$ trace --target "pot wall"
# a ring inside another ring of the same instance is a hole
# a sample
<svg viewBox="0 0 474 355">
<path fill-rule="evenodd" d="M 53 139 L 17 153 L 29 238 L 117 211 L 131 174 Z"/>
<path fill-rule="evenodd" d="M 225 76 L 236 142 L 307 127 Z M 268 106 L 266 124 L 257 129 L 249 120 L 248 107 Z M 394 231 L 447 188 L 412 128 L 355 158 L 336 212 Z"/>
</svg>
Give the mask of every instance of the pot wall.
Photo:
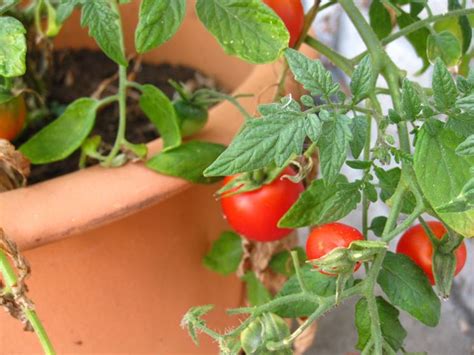
<svg viewBox="0 0 474 355">
<path fill-rule="evenodd" d="M 202 342 L 200 348 L 195 346 L 185 331 L 180 328 L 181 317 L 192 305 L 217 304 L 217 310 L 210 315 L 209 323 L 218 329 L 230 324 L 223 321 L 230 319 L 223 314 L 224 307 L 237 307 L 241 301 L 242 290 L 240 282 L 233 276 L 225 278 L 203 268 L 201 258 L 209 248 L 212 241 L 225 227 L 212 194 L 216 188 L 212 186 L 192 188 L 166 201 L 119 221 L 81 235 L 26 252 L 25 255 L 31 263 L 33 271 L 29 284 L 32 298 L 59 354 L 217 354 L 216 348 L 206 335 L 201 337 Z M 39 353 L 38 341 L 33 333 L 24 333 L 19 322 L 2 313 L 0 317 L 0 349 L 2 354 L 22 353 L 27 354 Z"/>
</svg>

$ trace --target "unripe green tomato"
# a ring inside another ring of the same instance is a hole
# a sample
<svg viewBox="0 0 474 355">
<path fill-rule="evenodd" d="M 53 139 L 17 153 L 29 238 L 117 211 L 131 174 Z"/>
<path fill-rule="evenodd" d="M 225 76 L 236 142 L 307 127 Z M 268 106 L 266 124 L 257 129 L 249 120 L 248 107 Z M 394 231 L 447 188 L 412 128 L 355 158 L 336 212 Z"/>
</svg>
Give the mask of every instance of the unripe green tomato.
<svg viewBox="0 0 474 355">
<path fill-rule="evenodd" d="M 266 344 L 271 341 L 280 341 L 289 336 L 290 332 L 288 325 L 281 317 L 271 313 L 266 313 L 253 320 L 241 334 L 241 346 L 247 355 L 265 355 L 269 354 L 278 355 L 291 355 L 292 351 L 291 348 L 282 349 L 275 351 L 270 351 L 266 348 Z"/>
<path fill-rule="evenodd" d="M 182 136 L 185 137 L 192 135 L 200 131 L 204 127 L 207 122 L 208 118 L 208 113 L 207 109 L 201 106 L 194 105 L 190 103 L 183 100 L 179 100 L 173 103 L 176 114 L 178 119 L 181 132 Z"/>
</svg>

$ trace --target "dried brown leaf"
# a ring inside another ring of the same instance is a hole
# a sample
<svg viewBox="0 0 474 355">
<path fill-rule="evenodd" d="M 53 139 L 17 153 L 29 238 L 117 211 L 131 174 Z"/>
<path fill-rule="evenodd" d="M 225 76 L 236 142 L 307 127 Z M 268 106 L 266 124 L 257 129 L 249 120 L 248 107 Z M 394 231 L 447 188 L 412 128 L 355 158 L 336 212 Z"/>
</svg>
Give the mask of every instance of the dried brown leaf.
<svg viewBox="0 0 474 355">
<path fill-rule="evenodd" d="M 25 186 L 30 172 L 30 163 L 20 152 L 16 151 L 14 146 L 8 141 L 0 138 L 0 192 L 8 191 Z"/>
</svg>

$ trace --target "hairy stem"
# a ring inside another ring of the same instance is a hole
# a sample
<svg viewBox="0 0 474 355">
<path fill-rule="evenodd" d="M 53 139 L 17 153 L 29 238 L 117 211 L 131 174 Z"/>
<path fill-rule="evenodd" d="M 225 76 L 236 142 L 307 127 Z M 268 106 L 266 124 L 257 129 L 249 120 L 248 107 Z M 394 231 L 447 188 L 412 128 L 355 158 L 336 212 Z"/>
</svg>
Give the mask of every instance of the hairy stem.
<svg viewBox="0 0 474 355">
<path fill-rule="evenodd" d="M 353 72 L 354 68 L 352 62 L 348 59 L 337 52 L 312 36 L 308 35 L 305 39 L 305 43 L 317 51 L 324 56 L 335 65 L 345 73 L 346 75 L 351 76 Z"/>
<path fill-rule="evenodd" d="M 35 310 L 30 308 L 26 305 L 22 305 L 22 311 L 26 318 L 33 328 L 39 340 L 45 354 L 50 355 L 54 355 L 55 351 L 53 346 L 44 327 L 41 322 L 36 313 Z M 13 288 L 17 286 L 17 282 L 18 280 L 15 272 L 8 258 L 3 251 L 0 251 L 0 272 L 7 287 L 10 293 Z"/>
</svg>

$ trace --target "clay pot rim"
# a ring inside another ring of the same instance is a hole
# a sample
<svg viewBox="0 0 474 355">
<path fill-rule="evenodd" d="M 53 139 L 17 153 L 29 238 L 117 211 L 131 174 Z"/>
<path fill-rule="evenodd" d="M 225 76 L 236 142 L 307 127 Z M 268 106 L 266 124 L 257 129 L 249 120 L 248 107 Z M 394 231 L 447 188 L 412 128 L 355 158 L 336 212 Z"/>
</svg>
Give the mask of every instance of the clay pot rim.
<svg viewBox="0 0 474 355">
<path fill-rule="evenodd" d="M 147 168 L 141 163 L 130 163 L 118 168 L 104 168 L 97 165 L 33 185 L 0 194 L 0 210 L 4 210 L 11 206 L 19 212 L 19 219 L 0 224 L 22 249 L 29 249 L 60 240 L 69 236 L 95 228 L 125 217 L 145 208 L 165 200 L 183 191 L 192 186 L 190 182 L 177 178 L 159 174 Z M 98 210 L 96 214 L 87 216 L 80 216 L 85 211 L 78 211 L 77 219 L 61 220 L 60 215 L 56 221 L 45 220 L 41 221 L 32 221 L 27 218 L 37 215 L 38 202 L 34 199 L 43 199 L 43 206 L 59 205 L 58 199 L 64 198 L 66 191 L 75 188 L 83 189 L 84 194 L 88 193 L 87 183 L 80 182 L 94 180 L 104 187 L 108 187 L 106 181 L 112 178 L 124 180 L 125 185 L 138 176 L 143 180 L 152 179 L 155 187 L 146 192 L 142 191 L 134 191 L 129 188 L 122 189 L 119 201 L 104 190 L 98 190 L 102 193 L 94 195 L 94 199 L 88 202 L 89 208 Z M 191 139 L 204 140 L 222 143 L 228 143 L 232 137 L 220 137 L 215 130 L 216 117 L 229 110 L 236 110 L 234 106 L 227 101 L 223 101 L 210 109 L 208 125 L 201 133 Z M 267 65 L 253 67 L 249 74 L 232 92 L 234 94 L 252 87 Z M 148 156 L 152 156 L 161 150 L 162 144 L 162 139 L 158 138 L 146 144 L 149 150 Z M 110 210 L 100 210 L 100 206 L 110 206 Z M 31 227 L 27 226 L 30 222 L 34 222 Z M 20 224 L 15 227 L 15 223 Z"/>
</svg>

